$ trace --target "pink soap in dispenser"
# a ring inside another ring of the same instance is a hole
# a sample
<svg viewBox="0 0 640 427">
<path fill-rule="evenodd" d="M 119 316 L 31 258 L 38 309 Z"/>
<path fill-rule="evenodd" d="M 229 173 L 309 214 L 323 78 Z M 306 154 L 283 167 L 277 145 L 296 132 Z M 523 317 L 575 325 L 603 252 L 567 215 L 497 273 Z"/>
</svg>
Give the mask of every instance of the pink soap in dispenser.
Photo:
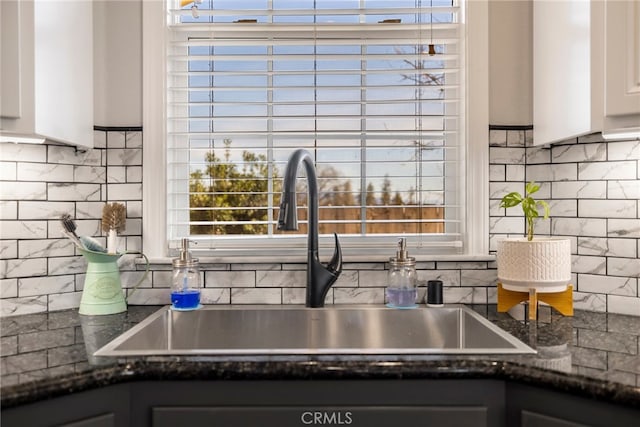
<svg viewBox="0 0 640 427">
<path fill-rule="evenodd" d="M 418 307 L 416 303 L 417 298 L 415 258 L 409 257 L 406 247 L 406 238 L 401 238 L 398 243 L 398 247 L 396 256 L 389 259 L 388 284 L 385 293 L 388 307 L 405 309 Z"/>
</svg>

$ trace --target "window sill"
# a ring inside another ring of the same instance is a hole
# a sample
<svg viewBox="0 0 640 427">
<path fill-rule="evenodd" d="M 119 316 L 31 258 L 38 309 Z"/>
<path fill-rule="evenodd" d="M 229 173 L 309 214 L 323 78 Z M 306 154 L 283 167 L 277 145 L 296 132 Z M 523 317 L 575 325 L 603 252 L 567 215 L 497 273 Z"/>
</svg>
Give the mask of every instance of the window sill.
<svg viewBox="0 0 640 427">
<path fill-rule="evenodd" d="M 271 254 L 267 255 L 252 255 L 248 256 L 238 255 L 200 256 L 195 253 L 193 255 L 198 258 L 201 265 L 206 264 L 251 264 L 274 263 L 284 264 L 285 263 L 306 263 L 307 259 L 305 254 L 301 256 L 297 255 L 281 256 Z M 495 261 L 495 255 L 489 254 L 480 254 L 476 255 L 419 255 L 415 256 L 417 262 L 491 262 Z M 343 256 L 343 263 L 375 263 L 388 262 L 392 254 L 387 256 L 379 255 L 347 255 Z M 151 264 L 172 264 L 172 258 L 168 257 L 157 257 L 148 259 Z M 331 254 L 321 255 L 322 262 L 327 262 L 331 258 Z M 145 263 L 141 258 L 140 263 Z"/>
</svg>

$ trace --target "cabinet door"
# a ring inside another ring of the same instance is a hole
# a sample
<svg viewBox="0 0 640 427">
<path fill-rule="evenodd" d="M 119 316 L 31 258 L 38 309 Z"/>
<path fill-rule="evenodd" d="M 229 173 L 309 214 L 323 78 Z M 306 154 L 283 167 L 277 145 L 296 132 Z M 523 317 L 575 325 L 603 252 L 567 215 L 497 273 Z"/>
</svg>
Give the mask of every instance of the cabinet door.
<svg viewBox="0 0 640 427">
<path fill-rule="evenodd" d="M 521 415 L 522 423 L 522 427 L 588 427 L 584 424 L 580 424 L 569 421 L 555 417 L 544 415 L 534 412 L 526 411 L 522 411 Z"/>
<path fill-rule="evenodd" d="M 4 117 L 15 118 L 20 117 L 21 112 L 20 97 L 20 12 L 18 1 L 0 1 L 0 77 L 0 116 Z"/>
<path fill-rule="evenodd" d="M 228 427 L 277 426 L 281 427 L 313 425 L 394 426 L 493 426 L 500 427 L 504 425 L 504 382 L 489 380 L 345 380 L 325 380 L 303 381 L 250 380 L 238 381 L 179 381 L 133 384 L 131 391 L 131 426 L 177 427 L 186 426 L 194 427 L 218 425 Z"/>
<path fill-rule="evenodd" d="M 556 142 L 601 130 L 603 119 L 602 91 L 603 79 L 600 63 L 601 59 L 602 12 L 604 7 L 601 2 L 533 0 L 533 144 L 538 145 Z"/>
<path fill-rule="evenodd" d="M 129 389 L 127 385 L 117 385 L 94 390 L 82 392 L 7 409 L 3 408 L 0 414 L 0 426 L 5 427 L 44 427 L 53 426 L 76 427 L 129 427 Z"/>
<path fill-rule="evenodd" d="M 0 56 L 1 87 L 0 135 L 8 141 L 18 141 L 23 138 L 48 139 L 73 145 L 93 147 L 93 2 L 84 0 L 1 0 L 0 33 L 2 39 Z"/>
<path fill-rule="evenodd" d="M 471 426 L 480 427 L 487 426 L 487 408 L 480 406 L 463 406 L 450 405 L 421 407 L 411 406 L 351 406 L 321 407 L 308 406 L 290 407 L 268 407 L 254 406 L 232 407 L 152 407 L 152 427 L 177 427 L 181 426 L 200 427 L 209 427 L 214 424 L 229 427 L 260 427 L 264 426 L 297 427 L 308 425 L 348 425 L 374 427 L 401 426 L 405 427 L 426 426 L 466 427 Z"/>
<path fill-rule="evenodd" d="M 606 6 L 606 95 L 605 112 L 607 116 L 627 115 L 631 114 L 640 115 L 640 3 L 636 0 L 615 1 L 607 0 Z M 640 125 L 640 118 L 635 122 L 636 126 Z"/>
<path fill-rule="evenodd" d="M 116 422 L 115 414 L 112 413 L 105 414 L 91 417 L 81 420 L 63 424 L 59 427 L 117 427 Z"/>
<path fill-rule="evenodd" d="M 600 427 L 637 427 L 640 419 L 640 413 L 639 409 L 602 402 L 592 399 L 575 396 L 568 393 L 553 391 L 545 388 L 541 388 L 514 383 L 506 383 L 506 421 L 508 426 L 537 427 L 576 427 L 581 426 Z"/>
<path fill-rule="evenodd" d="M 93 15 L 92 2 L 80 0 L 36 0 L 34 4 L 34 18 L 36 23 L 34 36 L 35 56 L 35 130 L 37 134 L 59 141 L 74 145 L 93 146 Z"/>
</svg>

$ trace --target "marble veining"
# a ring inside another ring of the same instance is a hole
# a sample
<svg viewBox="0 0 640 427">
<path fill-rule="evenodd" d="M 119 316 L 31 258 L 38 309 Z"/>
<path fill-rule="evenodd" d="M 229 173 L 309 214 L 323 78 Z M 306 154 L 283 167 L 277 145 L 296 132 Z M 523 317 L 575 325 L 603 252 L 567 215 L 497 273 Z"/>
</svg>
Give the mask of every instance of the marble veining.
<svg viewBox="0 0 640 427">
<path fill-rule="evenodd" d="M 552 148 L 552 162 L 556 163 L 565 162 L 588 161 L 602 161 L 606 160 L 607 148 L 606 144 L 602 143 L 595 143 L 591 144 L 561 145 Z"/>
<path fill-rule="evenodd" d="M 585 255 L 616 256 L 631 258 L 636 256 L 636 243 L 631 239 L 609 238 L 610 239 L 602 238 L 579 237 L 578 240 L 578 254 Z"/>
<path fill-rule="evenodd" d="M 607 234 L 607 219 L 589 218 L 565 218 L 561 217 L 557 218 L 551 218 L 551 230 L 553 235 L 573 235 L 578 236 L 605 237 Z"/>
<path fill-rule="evenodd" d="M 573 298 L 574 302 L 574 308 L 591 311 L 598 312 L 605 312 L 607 308 L 607 301 L 605 295 L 603 294 L 592 293 L 574 292 Z"/>
<path fill-rule="evenodd" d="M 6 267 L 7 261 L 5 260 L 12 258 L 16 258 L 18 251 L 18 245 L 17 241 L 13 240 L 14 241 L 0 241 L 0 262 L 4 269 Z"/>
<path fill-rule="evenodd" d="M 61 233 L 58 218 L 62 212 L 75 213 L 79 234 L 91 235 L 104 242 L 100 226 L 101 210 L 106 201 L 120 200 L 127 205 L 127 228 L 122 238 L 122 246 L 134 251 L 142 249 L 142 163 L 143 135 L 142 131 L 113 129 L 94 132 L 95 149 L 80 150 L 57 144 L 30 145 L 0 144 L 0 264 L 2 316 L 59 310 L 78 306 L 85 271 L 83 264 L 72 264 L 77 255 L 73 246 Z M 520 210 L 499 208 L 499 199 L 508 190 L 523 191 L 525 182 L 535 178 L 542 186 L 537 195 L 552 204 L 552 219 L 537 221 L 536 232 L 540 235 L 550 234 L 571 238 L 575 269 L 572 274 L 576 287 L 575 308 L 639 315 L 638 278 L 640 274 L 640 219 L 638 167 L 640 144 L 637 140 L 608 142 L 596 134 L 545 146 L 532 146 L 532 130 L 491 129 L 486 136 L 489 146 L 489 252 L 495 253 L 497 239 L 524 234 L 524 220 Z M 244 263 L 232 263 L 220 258 L 205 260 L 200 258 L 207 301 L 217 303 L 298 304 L 305 289 L 296 286 L 299 273 L 305 270 L 305 264 L 285 259 L 281 262 L 248 260 Z M 496 301 L 494 279 L 496 262 L 453 262 L 429 260 L 417 262 L 419 281 L 442 279 L 448 288 L 461 288 L 449 293 L 450 302 Z M 343 274 L 330 293 L 330 302 L 344 304 L 356 302 L 383 303 L 387 263 L 383 261 L 347 263 Z M 130 301 L 140 304 L 164 304 L 167 299 L 171 265 L 157 262 L 152 267 L 149 279 Z M 46 277 L 51 291 L 37 297 L 18 295 L 18 280 L 32 282 Z M 127 260 L 122 269 L 123 277 L 130 276 L 127 271 L 141 270 Z M 75 279 L 75 290 L 66 285 L 71 274 Z M 73 170 L 73 181 L 69 182 L 69 170 Z M 425 295 L 421 284 L 418 295 Z M 478 289 L 470 293 L 470 286 Z"/>
<path fill-rule="evenodd" d="M 100 200 L 100 193 L 101 189 L 100 184 L 88 184 L 66 183 L 47 183 L 48 200 L 60 200 L 64 201 L 69 200 Z"/>
<path fill-rule="evenodd" d="M 387 271 L 379 270 L 360 270 L 358 274 L 360 285 L 362 287 L 367 287 L 386 286 L 387 282 Z"/>
<path fill-rule="evenodd" d="M 47 147 L 42 145 L 24 144 L 4 143 L 0 143 L 0 160 L 5 161 L 21 161 L 25 159 L 29 159 L 33 162 L 44 162 L 47 158 Z"/>
<path fill-rule="evenodd" d="M 48 163 L 25 163 L 18 166 L 17 180 L 22 181 L 46 181 L 44 180 L 63 182 L 74 182 L 74 175 L 73 166 L 67 165 Z"/>
<path fill-rule="evenodd" d="M 358 285 L 359 271 L 345 271 L 344 269 L 340 276 L 334 285 L 340 287 L 357 287 Z"/>
<path fill-rule="evenodd" d="M 74 166 L 74 181 L 78 182 L 97 183 L 104 183 L 106 178 L 106 167 L 86 166 Z"/>
<path fill-rule="evenodd" d="M 444 296 L 444 303 L 453 303 L 460 302 L 466 304 L 482 304 L 487 303 L 487 293 L 486 288 L 462 287 L 451 288 L 449 287 L 445 287 L 443 292 Z"/>
<path fill-rule="evenodd" d="M 87 165 L 100 166 L 102 161 L 102 154 L 100 150 L 91 149 L 85 150 L 78 150 L 73 147 L 51 145 L 46 148 L 48 148 L 47 155 L 47 161 L 50 163 L 55 163 L 79 165 Z"/>
<path fill-rule="evenodd" d="M 607 231 L 610 236 L 619 237 L 640 238 L 640 219 L 617 219 L 613 218 L 608 220 L 607 227 Z"/>
<path fill-rule="evenodd" d="M 607 276 L 584 274 L 579 275 L 579 290 L 586 292 L 603 292 L 608 294 L 634 296 L 637 296 L 637 285 L 638 279 L 631 277 L 623 277 Z"/>
<path fill-rule="evenodd" d="M 580 199 L 584 198 L 595 199 L 606 199 L 607 195 L 607 181 L 559 181 L 551 183 L 552 194 L 554 199 Z"/>
<path fill-rule="evenodd" d="M 13 298 L 4 300 L 0 306 L 0 313 L 4 316 L 9 316 L 43 312 L 47 310 L 47 296 L 41 296 Z"/>
<path fill-rule="evenodd" d="M 623 276 L 640 277 L 640 258 L 631 259 L 617 258 L 608 258 L 608 264 L 609 274 L 616 276 Z"/>
<path fill-rule="evenodd" d="M 640 159 L 640 141 L 636 140 L 632 140 L 628 141 L 623 141 L 610 143 L 608 149 L 608 156 L 609 160 L 621 160 Z"/>
<path fill-rule="evenodd" d="M 20 257 L 23 258 L 45 258 L 57 256 L 73 256 L 75 245 L 68 239 L 44 239 L 42 240 L 27 240 L 21 241 L 19 245 Z"/>
<path fill-rule="evenodd" d="M 337 288 L 333 289 L 333 302 L 337 304 L 384 304 L 384 290 L 380 288 L 361 288 Z"/>
<path fill-rule="evenodd" d="M 526 155 L 526 163 L 529 165 L 533 164 L 537 164 L 550 163 L 551 161 L 551 150 L 546 147 L 534 146 L 536 147 L 531 147 L 527 148 Z"/>
<path fill-rule="evenodd" d="M 2 230 L 0 230 L 0 238 L 4 240 L 25 238 L 28 239 L 32 239 L 45 238 L 47 235 L 47 225 L 46 221 L 5 221 L 3 224 Z"/>
<path fill-rule="evenodd" d="M 111 165 L 121 165 L 125 166 L 134 165 L 142 165 L 142 149 L 114 149 L 108 151 L 108 163 Z"/>
<path fill-rule="evenodd" d="M 610 161 L 606 162 L 587 162 L 578 164 L 578 180 L 589 180 L 593 179 L 600 180 L 604 179 L 608 180 L 631 179 L 636 179 L 636 161 Z"/>
<path fill-rule="evenodd" d="M 461 270 L 456 269 L 454 270 L 417 270 L 418 278 L 419 282 L 423 284 L 427 283 L 430 280 L 441 280 L 449 286 L 451 287 L 460 286 L 461 284 Z"/>
<path fill-rule="evenodd" d="M 567 163 L 562 163 L 558 164 L 552 163 L 550 164 L 535 164 L 527 167 L 527 180 L 529 181 L 533 180 L 537 182 L 552 181 L 573 181 L 577 179 L 577 169 L 575 164 Z"/>
<path fill-rule="evenodd" d="M 305 283 L 306 271 L 256 271 L 256 287 L 290 287 L 301 286 L 300 284 Z"/>
<path fill-rule="evenodd" d="M 33 259 L 20 259 L 12 260 L 14 259 L 7 260 L 3 267 L 4 267 L 0 273 L 0 278 L 7 278 L 30 277 L 43 276 L 47 274 L 47 259 L 43 258 L 35 258 Z"/>
<path fill-rule="evenodd" d="M 618 180 L 620 181 L 608 181 L 608 196 L 613 199 L 640 199 L 640 186 L 636 180 L 624 181 Z"/>
<path fill-rule="evenodd" d="M 512 148 L 494 147 L 490 152 L 490 163 L 495 164 L 525 164 L 525 148 Z"/>
</svg>

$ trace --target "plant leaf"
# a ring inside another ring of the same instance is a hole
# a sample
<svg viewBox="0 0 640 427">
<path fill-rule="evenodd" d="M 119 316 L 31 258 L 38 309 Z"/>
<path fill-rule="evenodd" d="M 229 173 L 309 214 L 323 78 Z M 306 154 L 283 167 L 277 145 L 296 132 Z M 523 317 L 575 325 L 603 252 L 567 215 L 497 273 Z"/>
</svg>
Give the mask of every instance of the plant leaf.
<svg viewBox="0 0 640 427">
<path fill-rule="evenodd" d="M 536 192 L 540 189 L 540 185 L 535 183 L 535 181 L 529 181 L 531 182 L 527 183 L 525 188 L 527 195 L 528 195 L 532 194 Z"/>
<path fill-rule="evenodd" d="M 507 208 L 516 206 L 523 201 L 522 196 L 517 192 L 511 192 L 503 197 L 500 204 L 500 207 Z"/>
<path fill-rule="evenodd" d="M 544 208 L 544 219 L 548 219 L 550 215 L 550 208 L 547 202 L 543 201 L 538 201 L 537 203 Z"/>
</svg>

